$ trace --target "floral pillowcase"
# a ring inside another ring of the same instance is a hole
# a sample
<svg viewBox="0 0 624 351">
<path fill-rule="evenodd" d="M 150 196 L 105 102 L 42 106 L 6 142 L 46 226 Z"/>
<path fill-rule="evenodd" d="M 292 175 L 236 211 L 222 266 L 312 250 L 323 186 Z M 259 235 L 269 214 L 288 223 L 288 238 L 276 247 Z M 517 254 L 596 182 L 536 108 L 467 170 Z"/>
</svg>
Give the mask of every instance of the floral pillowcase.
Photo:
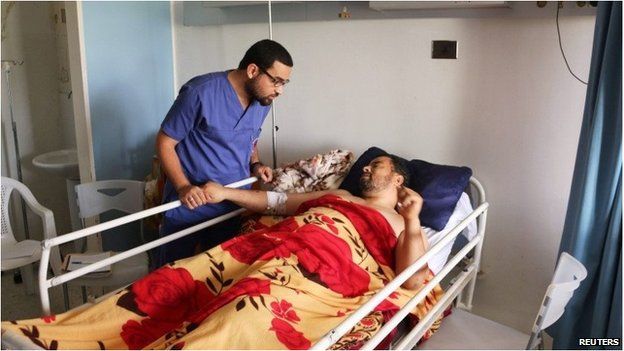
<svg viewBox="0 0 624 351">
<path fill-rule="evenodd" d="M 351 167 L 354 157 L 353 153 L 347 150 L 336 149 L 324 154 L 318 154 L 309 159 L 299 161 L 277 168 L 274 172 L 274 178 L 267 188 L 270 190 L 280 192 L 298 193 L 333 189 L 337 189 Z"/>
<path fill-rule="evenodd" d="M 345 150 L 336 149 L 324 154 L 318 154 L 309 159 L 303 160 L 288 164 L 274 170 L 274 180 L 266 186 L 266 190 L 291 193 L 299 193 L 332 189 L 337 189 L 342 181 L 349 171 L 354 160 L 354 156 L 352 152 Z M 280 216 L 268 216 L 252 215 L 245 218 L 240 233 L 242 234 L 269 227 L 281 221 L 284 218 Z"/>
</svg>

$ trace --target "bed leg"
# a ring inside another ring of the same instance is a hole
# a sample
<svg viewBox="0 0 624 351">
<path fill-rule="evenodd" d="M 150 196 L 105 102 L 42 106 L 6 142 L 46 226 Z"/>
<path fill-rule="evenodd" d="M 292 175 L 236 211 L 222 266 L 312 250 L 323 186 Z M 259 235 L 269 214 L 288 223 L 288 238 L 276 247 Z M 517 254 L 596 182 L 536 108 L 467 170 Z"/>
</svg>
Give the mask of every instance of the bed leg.
<svg viewBox="0 0 624 351">
<path fill-rule="evenodd" d="M 461 308 L 463 305 L 463 301 L 462 303 L 463 297 L 463 291 L 464 290 L 460 291 L 455 300 L 454 305 L 455 308 Z"/>
<path fill-rule="evenodd" d="M 83 299 L 83 303 L 86 303 L 88 298 L 87 293 L 86 287 L 85 286 L 81 286 L 82 297 Z"/>
<path fill-rule="evenodd" d="M 64 303 L 65 311 L 67 311 L 70 309 L 69 300 L 69 292 L 68 287 L 66 283 L 64 283 L 63 285 L 62 283 L 63 293 Z"/>
<path fill-rule="evenodd" d="M 469 283 L 469 287 L 465 305 L 466 310 L 471 311 L 473 306 L 472 304 L 474 293 L 475 286 L 477 277 L 476 274 L 475 275 Z"/>
<path fill-rule="evenodd" d="M 475 246 L 474 254 L 472 262 L 476 263 L 476 269 L 474 275 L 471 280 L 468 284 L 468 289 L 466 292 L 466 299 L 465 306 L 468 311 L 472 310 L 473 305 L 472 305 L 475 287 L 477 278 L 481 268 L 481 259 L 483 244 L 483 239 Z M 484 228 L 484 224 L 486 213 L 485 211 L 481 216 L 479 224 Z"/>
</svg>

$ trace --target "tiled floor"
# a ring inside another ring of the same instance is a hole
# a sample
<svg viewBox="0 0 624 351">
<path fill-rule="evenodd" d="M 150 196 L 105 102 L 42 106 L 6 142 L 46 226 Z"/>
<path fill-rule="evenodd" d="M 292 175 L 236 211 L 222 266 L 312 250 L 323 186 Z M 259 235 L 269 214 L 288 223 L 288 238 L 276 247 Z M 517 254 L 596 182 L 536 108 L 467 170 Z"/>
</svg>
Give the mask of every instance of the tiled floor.
<svg viewBox="0 0 624 351">
<path fill-rule="evenodd" d="M 42 312 L 39 294 L 27 294 L 26 291 L 25 283 L 17 284 L 13 282 L 13 271 L 7 271 L 2 273 L 1 282 L 1 292 L 0 296 L 1 302 L 1 321 L 11 320 L 35 318 L 42 316 Z M 58 286 L 50 289 L 50 293 L 51 309 L 54 314 L 64 312 L 64 307 L 62 287 Z M 82 295 L 79 286 L 69 287 L 70 307 L 76 307 L 82 305 Z"/>
</svg>

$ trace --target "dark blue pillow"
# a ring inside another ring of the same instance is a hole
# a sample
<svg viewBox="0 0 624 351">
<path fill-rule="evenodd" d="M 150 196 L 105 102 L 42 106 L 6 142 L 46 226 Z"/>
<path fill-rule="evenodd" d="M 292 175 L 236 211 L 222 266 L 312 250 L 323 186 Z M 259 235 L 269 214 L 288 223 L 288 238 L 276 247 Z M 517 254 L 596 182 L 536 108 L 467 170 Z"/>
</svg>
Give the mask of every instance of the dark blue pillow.
<svg viewBox="0 0 624 351">
<path fill-rule="evenodd" d="M 432 164 L 421 160 L 414 160 L 408 161 L 404 160 L 410 175 L 410 180 L 408 187 L 419 193 L 424 198 L 424 204 L 420 216 L 421 224 L 438 231 L 442 230 L 446 225 L 462 193 L 468 184 L 473 172 L 470 168 Z M 377 147 L 371 147 L 359 157 L 345 178 L 340 188 L 349 191 L 352 195 L 361 196 L 359 181 L 363 168 L 375 158 L 389 153 Z"/>
<path fill-rule="evenodd" d="M 359 180 L 363 172 L 363 168 L 369 164 L 374 158 L 384 155 L 387 155 L 388 153 L 381 149 L 376 147 L 371 147 L 366 151 L 358 158 L 341 184 L 339 189 L 344 189 L 348 191 L 352 194 L 356 196 L 361 196 L 361 192 L 359 186 Z"/>
</svg>

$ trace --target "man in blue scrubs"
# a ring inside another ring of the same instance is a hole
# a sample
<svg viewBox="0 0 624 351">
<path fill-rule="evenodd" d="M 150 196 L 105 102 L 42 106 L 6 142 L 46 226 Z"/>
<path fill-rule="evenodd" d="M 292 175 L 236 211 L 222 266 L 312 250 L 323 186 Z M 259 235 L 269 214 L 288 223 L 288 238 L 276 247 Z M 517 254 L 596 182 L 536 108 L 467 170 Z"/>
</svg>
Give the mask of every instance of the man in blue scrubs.
<svg viewBox="0 0 624 351">
<path fill-rule="evenodd" d="M 266 183 L 272 180 L 272 169 L 262 164 L 258 156 L 257 143 L 263 122 L 267 115 L 273 100 L 283 93 L 284 85 L 288 83 L 293 64 L 291 56 L 283 46 L 273 40 L 262 40 L 251 46 L 236 69 L 223 72 L 216 72 L 194 77 L 184 85 L 162 124 L 156 140 L 157 152 L 167 177 L 162 201 L 166 203 L 179 199 L 184 205 L 165 213 L 160 235 L 165 236 L 218 216 L 237 208 L 233 203 L 209 204 L 202 188 L 207 182 L 212 181 L 225 185 L 248 177 L 251 173 Z M 192 255 L 196 250 L 210 248 L 232 237 L 240 228 L 240 219 L 236 218 L 162 246 L 155 267 Z"/>
</svg>

